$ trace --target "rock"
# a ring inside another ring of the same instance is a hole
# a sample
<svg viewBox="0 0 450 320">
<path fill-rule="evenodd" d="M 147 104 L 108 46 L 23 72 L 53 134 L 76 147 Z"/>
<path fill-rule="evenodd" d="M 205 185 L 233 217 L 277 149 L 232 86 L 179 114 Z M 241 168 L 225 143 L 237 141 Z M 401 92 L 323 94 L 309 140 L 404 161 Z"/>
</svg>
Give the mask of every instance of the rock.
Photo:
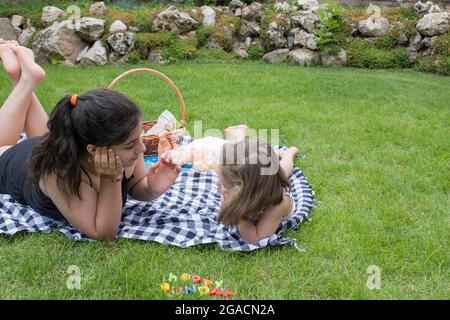
<svg viewBox="0 0 450 320">
<path fill-rule="evenodd" d="M 417 51 L 421 49 L 423 45 L 422 44 L 422 37 L 419 32 L 416 32 L 415 35 L 410 38 L 409 43 L 409 47 Z"/>
<path fill-rule="evenodd" d="M 104 48 L 100 40 L 97 40 L 92 46 L 91 48 L 85 48 L 81 54 L 79 56 L 77 60 L 79 60 L 81 64 L 86 65 L 105 65 L 108 63 L 107 56 L 107 51 L 105 47 Z"/>
<path fill-rule="evenodd" d="M 149 60 L 152 64 L 153 63 L 160 65 L 164 65 L 165 63 L 164 59 L 161 54 L 157 51 L 153 50 L 150 50 L 148 57 L 148 62 Z"/>
<path fill-rule="evenodd" d="M 243 59 L 247 59 L 248 57 L 247 48 L 245 43 L 238 43 L 234 45 L 232 52 L 240 58 Z"/>
<path fill-rule="evenodd" d="M 432 2 L 430 1 L 423 3 L 420 1 L 419 1 L 414 4 L 413 9 L 416 12 L 420 14 L 437 13 L 438 13 L 442 11 L 440 7 Z"/>
<path fill-rule="evenodd" d="M 290 4 L 286 2 L 276 2 L 274 6 L 275 10 L 278 12 L 287 13 L 291 11 L 291 9 L 292 9 Z"/>
<path fill-rule="evenodd" d="M 117 20 L 113 22 L 110 27 L 109 30 L 110 33 L 114 33 L 118 32 L 122 33 L 127 31 L 127 27 L 122 21 L 118 20 Z"/>
<path fill-rule="evenodd" d="M 126 33 L 118 32 L 120 33 L 115 33 L 108 37 L 107 41 L 113 50 L 115 52 L 121 55 L 124 55 L 128 53 L 130 49 L 134 48 L 134 33 L 130 32 L 124 32 Z"/>
<path fill-rule="evenodd" d="M 217 15 L 233 15 L 233 11 L 229 8 L 227 7 L 213 7 L 213 8 L 215 11 Z"/>
<path fill-rule="evenodd" d="M 251 44 L 251 40 L 252 41 L 251 37 L 247 37 L 245 40 L 245 43 L 247 49 Z"/>
<path fill-rule="evenodd" d="M 288 56 L 289 58 L 289 63 L 303 66 L 307 66 L 316 65 L 320 63 L 320 53 L 306 49 L 298 49 L 290 52 Z"/>
<path fill-rule="evenodd" d="M 312 33 L 319 19 L 314 13 L 310 12 L 298 11 L 295 15 L 291 17 L 291 20 L 292 28 L 300 27 L 306 30 L 307 32 Z"/>
<path fill-rule="evenodd" d="M 104 3 L 105 2 L 96 2 L 90 6 L 89 13 L 96 16 L 104 16 L 106 12 L 106 8 L 107 9 Z"/>
<path fill-rule="evenodd" d="M 259 21 L 262 16 L 264 7 L 263 6 L 263 5 L 258 2 L 255 2 L 250 5 L 244 8 L 243 8 L 241 16 L 243 20 L 252 20 Z"/>
<path fill-rule="evenodd" d="M 272 49 L 286 48 L 287 46 L 287 41 L 284 35 L 287 31 L 287 26 L 282 25 L 278 25 L 275 21 L 269 24 L 269 27 L 266 33 L 267 38 L 265 39 L 265 43 L 267 48 Z"/>
<path fill-rule="evenodd" d="M 216 13 L 211 7 L 207 6 L 202 6 L 204 7 L 201 7 L 203 18 L 203 25 L 206 26 L 211 26 L 215 24 L 216 20 Z"/>
<path fill-rule="evenodd" d="M 20 45 L 29 47 L 28 46 L 29 42 L 33 35 L 36 31 L 36 29 L 30 25 L 30 26 L 25 28 L 20 35 L 17 40 Z"/>
<path fill-rule="evenodd" d="M 64 60 L 64 62 L 62 64 L 63 66 L 68 67 L 74 67 L 75 65 L 75 63 L 68 60 Z"/>
<path fill-rule="evenodd" d="M 435 45 L 438 38 L 439 37 L 435 36 L 433 37 L 427 37 L 423 38 L 422 42 L 421 42 L 423 46 L 427 48 L 431 48 Z"/>
<path fill-rule="evenodd" d="M 413 48 L 409 47 L 405 50 L 407 50 L 408 61 L 412 64 L 414 64 L 417 60 L 419 55 L 417 51 Z"/>
<path fill-rule="evenodd" d="M 153 23 L 152 28 L 152 32 L 165 31 L 173 32 L 179 34 L 186 33 L 190 31 L 195 30 L 199 23 L 191 17 L 186 13 L 178 11 L 175 6 L 171 6 L 165 10 L 157 15 Z"/>
<path fill-rule="evenodd" d="M 419 1 L 414 4 L 413 9 L 414 11 L 420 14 L 425 13 L 428 11 L 428 7 L 423 3 L 420 1 Z"/>
<path fill-rule="evenodd" d="M 279 63 L 283 61 L 288 57 L 289 53 L 289 49 L 278 49 L 264 55 L 262 58 L 263 61 L 274 64 L 277 63 Z"/>
<path fill-rule="evenodd" d="M 326 52 L 327 51 L 322 51 L 321 54 L 321 61 L 322 65 L 329 67 L 341 67 L 346 65 L 347 58 L 346 51 L 342 49 L 341 49 L 339 53 L 337 55 L 333 55 Z"/>
<path fill-rule="evenodd" d="M 209 49 L 214 49 L 214 48 L 218 49 L 222 49 L 223 50 L 222 46 L 212 37 L 209 37 L 207 43 L 206 47 Z"/>
<path fill-rule="evenodd" d="M 94 42 L 101 38 L 104 32 L 104 26 L 105 22 L 104 20 L 90 17 L 83 17 L 75 23 L 75 28 L 78 33 L 80 37 L 89 42 Z"/>
<path fill-rule="evenodd" d="M 17 35 L 14 28 L 11 24 L 11 22 L 9 18 L 0 18 L 0 38 L 7 40 L 17 40 Z"/>
<path fill-rule="evenodd" d="M 66 16 L 66 13 L 62 10 L 56 7 L 52 6 L 47 6 L 43 8 L 41 20 L 43 26 L 47 26 L 61 17 Z"/>
<path fill-rule="evenodd" d="M 383 17 L 372 16 L 365 20 L 359 21 L 358 26 L 358 30 L 363 36 L 370 37 L 377 37 L 381 36 L 386 33 L 389 29 L 390 25 L 388 20 L 387 19 Z"/>
<path fill-rule="evenodd" d="M 400 46 L 404 46 L 404 45 L 408 44 L 409 41 L 407 36 L 405 32 L 404 31 L 400 31 L 397 41 Z"/>
<path fill-rule="evenodd" d="M 239 7 L 237 10 L 236 8 L 235 15 L 237 17 L 241 17 L 242 13 L 242 11 Z"/>
<path fill-rule="evenodd" d="M 318 37 L 313 34 L 308 33 L 298 28 L 294 28 L 296 29 L 291 29 L 289 33 L 294 36 L 293 41 L 293 46 L 300 46 L 313 50 L 317 49 L 317 43 Z"/>
<path fill-rule="evenodd" d="M 46 63 L 51 62 L 52 56 L 56 56 L 71 62 L 75 62 L 81 51 L 87 46 L 75 32 L 75 28 L 71 21 L 67 20 L 59 23 L 55 23 L 51 26 L 39 32 L 34 39 L 32 44 L 32 48 L 35 54 L 36 60 L 39 63 Z"/>
<path fill-rule="evenodd" d="M 416 26 L 417 31 L 423 36 L 430 37 L 446 33 L 450 30 L 450 13 L 446 12 L 440 13 L 434 13 L 426 14 L 423 18 L 419 20 Z"/>
<path fill-rule="evenodd" d="M 438 13 L 442 12 L 441 8 L 438 5 L 434 4 L 432 5 L 431 5 L 428 11 L 428 13 Z"/>
<path fill-rule="evenodd" d="M 244 38 L 249 37 L 255 36 L 259 36 L 261 31 L 261 29 L 258 23 L 254 21 L 241 20 L 241 26 L 239 31 L 239 35 Z"/>
<path fill-rule="evenodd" d="M 290 50 L 293 47 L 294 43 L 294 36 L 292 35 L 288 35 L 287 38 L 287 45 Z"/>
<path fill-rule="evenodd" d="M 319 5 L 317 0 L 298 0 L 297 2 L 299 11 L 300 10 L 311 11 L 316 11 L 319 9 Z"/>
<path fill-rule="evenodd" d="M 14 28 L 18 28 L 21 27 L 24 22 L 24 18 L 22 16 L 16 15 L 12 15 L 11 18 L 11 24 Z"/>
<path fill-rule="evenodd" d="M 197 33 L 196 32 L 194 29 L 193 31 L 187 32 L 189 33 L 182 34 L 178 36 L 179 39 L 184 40 L 192 38 L 195 38 Z"/>
<path fill-rule="evenodd" d="M 137 26 L 129 26 L 128 30 L 129 32 L 138 33 L 140 30 L 141 29 Z"/>
<path fill-rule="evenodd" d="M 241 2 L 242 1 L 237 0 L 232 0 L 229 5 L 229 7 L 231 10 L 241 8 L 245 5 Z"/>
<path fill-rule="evenodd" d="M 128 54 L 124 55 L 121 55 L 115 52 L 111 52 L 109 56 L 109 59 L 110 63 L 121 64 L 127 63 L 129 59 L 129 55 Z"/>
</svg>

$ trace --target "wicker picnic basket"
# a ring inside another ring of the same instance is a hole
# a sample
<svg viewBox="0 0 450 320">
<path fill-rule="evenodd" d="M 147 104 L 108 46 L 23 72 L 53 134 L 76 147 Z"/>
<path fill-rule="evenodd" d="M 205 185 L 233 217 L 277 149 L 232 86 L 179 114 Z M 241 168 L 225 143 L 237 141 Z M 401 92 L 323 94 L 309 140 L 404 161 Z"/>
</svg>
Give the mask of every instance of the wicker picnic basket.
<svg viewBox="0 0 450 320">
<path fill-rule="evenodd" d="M 158 153 L 158 146 L 161 139 L 166 139 L 174 146 L 179 141 L 180 141 L 185 133 L 186 118 L 187 114 L 185 104 L 181 93 L 172 80 L 167 76 L 159 71 L 147 68 L 136 68 L 124 72 L 114 79 L 108 87 L 108 89 L 113 89 L 117 84 L 120 81 L 126 77 L 138 73 L 146 73 L 158 76 L 167 82 L 176 94 L 180 103 L 182 111 L 181 120 L 179 121 L 180 127 L 175 130 L 166 132 L 159 134 L 149 134 L 143 135 L 142 139 L 146 147 L 145 156 L 154 155 Z M 144 132 L 146 132 L 156 124 L 156 120 L 142 122 Z"/>
</svg>

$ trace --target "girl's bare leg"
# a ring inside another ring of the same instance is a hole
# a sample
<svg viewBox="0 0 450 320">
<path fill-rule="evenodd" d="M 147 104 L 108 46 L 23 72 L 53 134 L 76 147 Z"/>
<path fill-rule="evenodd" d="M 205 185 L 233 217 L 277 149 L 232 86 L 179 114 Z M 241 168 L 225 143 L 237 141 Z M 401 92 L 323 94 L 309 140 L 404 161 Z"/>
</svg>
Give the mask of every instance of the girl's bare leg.
<svg viewBox="0 0 450 320">
<path fill-rule="evenodd" d="M 288 178 L 292 175 L 294 166 L 294 159 L 298 153 L 298 149 L 296 147 L 292 147 L 286 150 L 280 150 L 279 152 L 280 158 L 281 156 L 280 162 L 280 166 Z"/>
<path fill-rule="evenodd" d="M 28 109 L 24 126 L 24 130 L 28 138 L 29 137 L 40 136 L 47 132 L 48 130 L 47 126 L 48 118 L 47 114 L 43 108 L 35 93 L 33 92 Z M 4 65 L 5 70 L 7 73 L 14 86 L 16 85 L 20 78 L 20 66 L 19 61 L 13 50 L 6 50 L 0 51 L 0 59 L 9 63 Z M 8 41 L 0 39 L 0 44 L 5 43 L 9 43 L 13 46 L 20 46 L 16 41 Z M 32 55 L 32 51 L 28 51 L 27 54 Z"/>
<path fill-rule="evenodd" d="M 24 128 L 27 115 L 33 93 L 36 86 L 44 79 L 45 75 L 44 70 L 34 62 L 34 55 L 30 49 L 23 47 L 2 43 L 0 46 L 1 57 L 4 65 L 9 65 L 8 59 L 12 57 L 9 52 L 5 54 L 5 50 L 12 50 L 15 54 L 16 58 L 19 63 L 21 71 L 20 78 L 9 96 L 0 109 L 0 146 L 6 146 L 16 144 L 21 133 Z"/>
</svg>

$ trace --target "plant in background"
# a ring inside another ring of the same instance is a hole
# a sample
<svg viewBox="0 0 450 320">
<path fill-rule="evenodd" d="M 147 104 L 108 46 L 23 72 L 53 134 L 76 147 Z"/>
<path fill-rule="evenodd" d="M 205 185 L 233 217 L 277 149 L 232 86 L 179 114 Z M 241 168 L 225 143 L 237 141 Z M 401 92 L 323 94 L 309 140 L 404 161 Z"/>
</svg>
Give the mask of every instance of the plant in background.
<svg viewBox="0 0 450 320">
<path fill-rule="evenodd" d="M 139 55 L 141 59 L 145 60 L 147 57 L 151 49 L 169 46 L 175 37 L 174 33 L 166 32 L 160 32 L 156 33 L 135 33 L 135 49 Z"/>
<path fill-rule="evenodd" d="M 257 44 L 251 44 L 248 49 L 247 51 L 248 55 L 248 59 L 253 60 L 258 60 L 263 56 L 265 51 L 263 47 L 261 45 Z"/>
<path fill-rule="evenodd" d="M 191 38 L 183 40 L 178 39 L 174 38 L 170 45 L 162 48 L 162 54 L 165 60 L 170 61 L 171 59 L 180 60 L 194 60 L 197 56 L 197 38 Z"/>
<path fill-rule="evenodd" d="M 314 33 L 318 36 L 317 46 L 322 51 L 326 51 L 332 54 L 336 54 L 340 51 L 342 43 L 346 38 L 348 31 L 348 18 L 344 14 L 344 8 L 332 2 L 328 2 L 326 8 L 318 10 L 316 13 L 319 19 L 318 27 L 314 29 Z"/>
<path fill-rule="evenodd" d="M 431 54 L 428 56 L 420 57 L 415 65 L 415 69 L 420 71 L 436 73 L 449 76 L 450 74 L 450 33 L 449 33 L 438 36 L 436 41 L 431 49 Z"/>
</svg>

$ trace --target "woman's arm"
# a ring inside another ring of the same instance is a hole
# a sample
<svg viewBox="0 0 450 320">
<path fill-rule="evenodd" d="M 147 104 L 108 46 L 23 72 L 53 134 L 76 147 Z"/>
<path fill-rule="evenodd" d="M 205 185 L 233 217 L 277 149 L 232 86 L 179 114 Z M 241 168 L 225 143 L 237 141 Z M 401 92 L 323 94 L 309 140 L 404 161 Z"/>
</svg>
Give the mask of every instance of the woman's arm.
<svg viewBox="0 0 450 320">
<path fill-rule="evenodd" d="M 124 168 L 118 156 L 116 156 L 114 150 L 103 147 L 97 147 L 95 152 L 94 161 L 95 171 L 101 177 L 110 177 L 113 181 L 107 181 L 101 179 L 98 193 L 93 189 L 82 181 L 79 188 L 80 198 L 76 195 L 66 196 L 59 188 L 55 174 L 47 176 L 45 191 L 66 219 L 78 230 L 91 238 L 100 240 L 113 241 L 116 237 L 121 220 L 122 210 L 122 200 L 121 179 Z"/>
<path fill-rule="evenodd" d="M 62 214 L 68 221 L 73 226 L 80 232 L 93 239 L 110 241 L 114 240 L 117 234 L 121 219 L 122 211 L 122 194 L 120 182 L 111 182 L 101 181 L 99 193 L 83 181 L 80 186 L 80 199 L 75 195 L 68 197 L 61 192 L 56 184 L 56 177 L 48 177 L 46 184 L 46 190 L 48 195 Z"/>
<path fill-rule="evenodd" d="M 263 214 L 261 218 L 256 225 L 249 221 L 242 220 L 237 226 L 240 234 L 243 240 L 247 243 L 252 243 L 270 236 L 275 233 L 283 217 L 287 216 L 291 210 L 292 206 L 291 201 L 289 196 L 284 196 L 282 202 L 278 205 L 267 208 Z"/>
</svg>

